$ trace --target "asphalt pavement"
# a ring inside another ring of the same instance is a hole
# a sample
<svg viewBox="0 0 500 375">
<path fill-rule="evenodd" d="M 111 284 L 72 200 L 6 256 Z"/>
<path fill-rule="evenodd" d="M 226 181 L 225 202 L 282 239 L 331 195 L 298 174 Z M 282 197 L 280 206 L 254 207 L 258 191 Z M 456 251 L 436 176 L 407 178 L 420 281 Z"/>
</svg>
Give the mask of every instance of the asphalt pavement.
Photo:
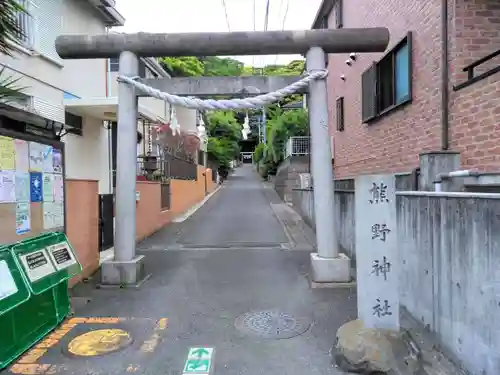
<svg viewBox="0 0 500 375">
<path fill-rule="evenodd" d="M 145 265 L 151 276 L 139 289 L 96 289 L 96 279 L 80 284 L 74 289 L 75 317 L 68 320 L 53 338 L 54 342 L 28 367 L 19 362 L 11 369 L 12 373 L 25 374 L 32 373 L 90 375 L 131 373 L 156 375 L 170 374 L 256 375 L 260 374 L 313 375 L 335 375 L 340 373 L 331 363 L 330 349 L 334 343 L 336 330 L 344 323 L 356 317 L 356 303 L 355 290 L 351 288 L 330 289 L 324 288 L 312 289 L 308 280 L 310 247 L 295 248 L 290 244 L 296 236 L 287 229 L 276 208 L 279 203 L 269 197 L 271 193 L 251 166 L 242 166 L 235 171 L 211 199 L 186 221 L 168 226 L 138 245 L 138 252 L 146 256 Z"/>
</svg>

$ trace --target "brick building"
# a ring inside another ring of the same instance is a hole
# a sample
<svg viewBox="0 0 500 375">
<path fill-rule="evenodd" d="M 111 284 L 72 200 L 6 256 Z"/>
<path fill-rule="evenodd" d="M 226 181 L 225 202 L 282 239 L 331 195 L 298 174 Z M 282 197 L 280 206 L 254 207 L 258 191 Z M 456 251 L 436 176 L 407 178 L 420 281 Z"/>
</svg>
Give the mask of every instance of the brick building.
<svg viewBox="0 0 500 375">
<path fill-rule="evenodd" d="M 459 151 L 463 169 L 500 170 L 500 2 L 496 0 L 347 0 L 324 0 L 312 28 L 351 28 L 384 26 L 389 28 L 391 36 L 390 45 L 384 54 L 359 54 L 351 58 L 349 54 L 330 55 L 328 66 L 329 72 L 328 83 L 331 133 L 334 137 L 334 165 L 336 178 L 352 177 L 358 174 L 380 172 L 409 172 L 418 166 L 420 153 L 445 150 Z M 476 67 L 466 68 L 492 54 L 488 60 Z"/>
</svg>

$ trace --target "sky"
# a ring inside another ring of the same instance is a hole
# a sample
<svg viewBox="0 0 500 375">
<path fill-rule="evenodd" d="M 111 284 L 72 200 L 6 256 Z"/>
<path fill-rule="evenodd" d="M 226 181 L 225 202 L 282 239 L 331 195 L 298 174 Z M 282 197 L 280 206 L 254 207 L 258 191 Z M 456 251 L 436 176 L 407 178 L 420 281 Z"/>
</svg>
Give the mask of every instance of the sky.
<svg viewBox="0 0 500 375">
<path fill-rule="evenodd" d="M 215 32 L 264 30 L 266 7 L 266 0 L 116 0 L 116 9 L 127 19 L 124 27 L 114 28 L 115 31 L 131 33 L 138 32 L 167 33 L 202 32 Z M 320 4 L 322 0 L 270 0 L 268 30 L 299 30 L 310 29 Z M 295 59 L 302 59 L 300 55 L 281 55 L 277 56 L 237 56 L 233 57 L 249 65 L 260 67 L 271 64 L 285 64 Z"/>
</svg>

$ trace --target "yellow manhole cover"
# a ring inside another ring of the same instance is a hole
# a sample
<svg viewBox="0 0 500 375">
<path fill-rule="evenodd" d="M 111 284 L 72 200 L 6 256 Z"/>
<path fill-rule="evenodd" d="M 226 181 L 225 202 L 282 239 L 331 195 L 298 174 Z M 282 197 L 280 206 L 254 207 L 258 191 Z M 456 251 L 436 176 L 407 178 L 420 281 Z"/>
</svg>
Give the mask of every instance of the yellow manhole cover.
<svg viewBox="0 0 500 375">
<path fill-rule="evenodd" d="M 68 345 L 68 349 L 69 353 L 79 356 L 84 356 L 86 357 L 103 355 L 117 351 L 125 347 L 131 343 L 132 339 L 129 333 L 120 329 L 101 329 L 99 330 L 91 331 L 75 337 Z"/>
</svg>

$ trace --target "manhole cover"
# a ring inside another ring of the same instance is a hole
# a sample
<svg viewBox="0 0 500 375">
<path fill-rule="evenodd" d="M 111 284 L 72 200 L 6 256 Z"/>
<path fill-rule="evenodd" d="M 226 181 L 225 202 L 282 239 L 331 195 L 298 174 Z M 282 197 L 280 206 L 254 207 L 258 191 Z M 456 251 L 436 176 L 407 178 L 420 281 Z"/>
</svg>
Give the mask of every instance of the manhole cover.
<svg viewBox="0 0 500 375">
<path fill-rule="evenodd" d="M 310 327 L 311 323 L 307 318 L 296 318 L 289 314 L 276 310 L 267 310 L 265 311 L 253 312 L 247 313 L 237 318 L 235 324 L 236 328 L 245 333 L 252 334 L 265 338 L 274 339 L 285 339 L 294 337 L 303 334 Z"/>
<path fill-rule="evenodd" d="M 129 333 L 120 329 L 103 329 L 87 332 L 76 337 L 68 343 L 67 351 L 71 354 L 77 356 L 88 357 L 99 356 L 115 352 L 124 348 L 132 343 L 132 339 Z"/>
</svg>

